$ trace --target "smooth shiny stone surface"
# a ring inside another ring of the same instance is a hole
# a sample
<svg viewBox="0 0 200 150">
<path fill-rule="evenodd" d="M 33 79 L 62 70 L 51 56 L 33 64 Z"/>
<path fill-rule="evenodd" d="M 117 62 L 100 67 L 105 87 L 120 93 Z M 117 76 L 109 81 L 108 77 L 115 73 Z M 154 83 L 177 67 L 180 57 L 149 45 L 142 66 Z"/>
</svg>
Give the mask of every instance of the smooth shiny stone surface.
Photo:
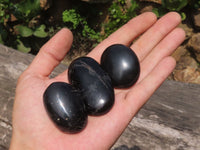
<svg viewBox="0 0 200 150">
<path fill-rule="evenodd" d="M 66 83 L 62 82 L 54 82 L 47 88 L 43 96 L 44 104 L 47 111 L 50 117 L 57 126 L 62 130 L 71 133 L 75 133 L 81 131 L 86 126 L 87 122 L 87 114 L 84 109 L 84 105 L 79 95 L 76 90 L 73 89 L 72 86 Z"/>
<path fill-rule="evenodd" d="M 108 73 L 112 80 L 113 86 L 117 88 L 127 88 L 131 86 L 138 80 L 140 72 L 140 65 L 138 59 L 136 55 L 130 48 L 120 44 L 114 44 L 116 45 L 112 45 L 105 50 L 102 55 L 101 60 L 101 67 Z"/>
<path fill-rule="evenodd" d="M 81 91 L 83 100 L 85 103 L 87 111 L 89 115 L 100 115 L 104 114 L 109 111 L 112 107 L 114 103 L 114 90 L 112 86 L 111 80 L 107 73 L 105 72 L 95 60 L 89 57 L 81 57 L 73 61 L 69 67 L 68 74 L 69 80 L 72 85 Z"/>
</svg>

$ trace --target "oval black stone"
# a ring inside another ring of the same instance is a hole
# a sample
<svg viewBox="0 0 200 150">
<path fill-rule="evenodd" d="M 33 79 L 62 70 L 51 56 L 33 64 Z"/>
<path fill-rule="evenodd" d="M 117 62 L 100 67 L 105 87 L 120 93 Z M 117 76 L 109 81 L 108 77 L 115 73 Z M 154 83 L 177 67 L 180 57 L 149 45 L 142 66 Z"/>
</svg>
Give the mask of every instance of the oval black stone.
<svg viewBox="0 0 200 150">
<path fill-rule="evenodd" d="M 109 46 L 103 53 L 101 59 L 101 67 L 108 73 L 112 80 L 113 86 L 117 88 L 127 88 L 131 86 L 138 80 L 140 72 L 140 66 L 139 61 L 136 55 L 130 48 L 125 46 L 121 44 L 116 44 Z"/>
<path fill-rule="evenodd" d="M 114 103 L 114 90 L 112 86 L 111 80 L 109 76 L 100 66 L 95 60 L 89 57 L 80 57 L 72 62 L 69 67 L 68 74 L 69 80 L 72 85 L 76 88 L 80 90 L 83 100 L 85 103 L 88 114 L 93 115 L 100 115 L 104 114 L 109 111 L 112 107 Z"/>
<path fill-rule="evenodd" d="M 71 133 L 75 133 L 81 131 L 86 126 L 87 122 L 87 114 L 85 111 L 84 103 L 82 101 L 78 92 L 72 88 L 72 86 L 64 82 L 55 82 L 48 86 L 48 87 L 44 93 L 43 97 L 44 105 L 48 113 L 48 114 L 55 124 L 63 131 Z"/>
</svg>

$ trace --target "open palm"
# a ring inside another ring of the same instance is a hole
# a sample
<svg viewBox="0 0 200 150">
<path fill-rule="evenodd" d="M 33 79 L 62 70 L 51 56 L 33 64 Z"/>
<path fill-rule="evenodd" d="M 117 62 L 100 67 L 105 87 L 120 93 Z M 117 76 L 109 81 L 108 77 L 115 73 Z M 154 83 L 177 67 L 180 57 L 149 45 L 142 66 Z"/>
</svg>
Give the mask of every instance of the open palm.
<svg viewBox="0 0 200 150">
<path fill-rule="evenodd" d="M 68 82 L 67 70 L 53 79 L 48 78 L 50 74 L 53 70 L 61 61 L 70 48 L 73 38 L 71 32 L 67 29 L 63 29 L 56 34 L 53 38 L 42 47 L 40 51 L 31 64 L 19 78 L 16 91 L 13 114 L 13 134 L 10 149 L 16 149 L 52 150 L 71 150 L 75 149 L 98 150 L 109 149 L 114 143 L 137 112 L 153 93 L 167 77 L 171 73 L 175 66 L 175 60 L 169 56 L 182 42 L 184 40 L 185 34 L 183 30 L 177 27 L 181 20 L 180 16 L 176 13 L 172 12 L 157 20 L 155 14 L 148 12 L 134 18 L 102 42 L 88 54 L 99 62 L 101 55 L 105 48 L 112 44 L 118 43 L 126 45 L 131 47 L 137 55 L 139 59 L 141 68 L 141 73 L 138 81 L 132 88 L 120 90 L 115 88 L 115 103 L 111 111 L 104 115 L 96 117 L 92 116 L 88 116 L 88 123 L 85 129 L 79 133 L 73 134 L 64 133 L 57 128 L 55 126 L 48 116 L 44 108 L 42 96 L 45 90 L 52 82 L 59 81 Z M 137 38 L 136 42 L 132 42 Z"/>
</svg>

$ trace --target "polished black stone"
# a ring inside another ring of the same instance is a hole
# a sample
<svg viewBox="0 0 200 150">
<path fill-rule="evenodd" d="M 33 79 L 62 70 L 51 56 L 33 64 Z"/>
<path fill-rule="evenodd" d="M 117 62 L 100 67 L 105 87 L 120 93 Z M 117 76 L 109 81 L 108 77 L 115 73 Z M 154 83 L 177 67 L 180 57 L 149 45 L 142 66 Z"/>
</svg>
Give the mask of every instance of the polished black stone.
<svg viewBox="0 0 200 150">
<path fill-rule="evenodd" d="M 140 72 L 140 65 L 138 59 L 136 55 L 130 48 L 125 46 L 121 44 L 116 44 L 109 46 L 103 53 L 101 59 L 101 67 L 108 73 L 112 80 L 113 86 L 117 88 L 127 88 L 133 85 L 138 79 Z"/>
<path fill-rule="evenodd" d="M 85 111 L 84 103 L 82 101 L 78 92 L 72 88 L 72 86 L 66 83 L 62 82 L 54 82 L 47 88 L 43 96 L 44 105 L 50 117 L 57 126 L 62 130 L 71 133 L 75 133 L 81 131 L 86 126 L 87 120 L 87 114 Z"/>
<path fill-rule="evenodd" d="M 85 103 L 88 114 L 93 115 L 100 115 L 104 114 L 109 111 L 112 107 L 114 103 L 114 90 L 112 86 L 111 80 L 107 73 L 105 72 L 95 60 L 89 57 L 80 57 L 72 62 L 69 67 L 68 74 L 69 80 L 72 85 L 76 88 L 80 90 L 83 100 Z"/>
</svg>

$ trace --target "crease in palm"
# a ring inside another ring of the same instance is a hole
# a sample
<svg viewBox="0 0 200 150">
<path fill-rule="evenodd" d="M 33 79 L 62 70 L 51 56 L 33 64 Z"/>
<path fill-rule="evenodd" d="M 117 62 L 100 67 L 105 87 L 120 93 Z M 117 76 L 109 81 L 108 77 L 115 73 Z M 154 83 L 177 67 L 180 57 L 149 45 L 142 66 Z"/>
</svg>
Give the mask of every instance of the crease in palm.
<svg viewBox="0 0 200 150">
<path fill-rule="evenodd" d="M 43 93 L 49 84 L 56 81 L 61 81 L 68 82 L 67 70 L 56 77 L 51 79 L 48 77 L 53 70 L 60 62 L 70 48 L 73 39 L 71 32 L 67 29 L 63 29 L 59 32 L 48 42 L 43 46 L 38 54 L 26 71 L 20 76 L 17 87 L 13 113 L 13 139 L 20 136 L 26 138 L 26 143 L 41 149 L 46 149 L 51 150 L 58 149 L 107 149 L 111 147 L 135 115 L 154 92 L 174 69 L 175 63 L 174 59 L 170 56 L 177 47 L 183 42 L 185 34 L 183 30 L 177 27 L 181 20 L 180 16 L 176 13 L 172 12 L 167 14 L 157 21 L 155 14 L 148 12 L 134 18 L 102 42 L 87 55 L 93 58 L 99 62 L 102 52 L 110 45 L 118 43 L 126 45 L 133 49 L 140 61 L 141 73 L 139 79 L 135 85 L 127 89 L 115 89 L 115 103 L 111 111 L 104 115 L 96 117 L 89 115 L 87 127 L 81 132 L 77 134 L 66 134 L 57 129 L 48 117 L 44 108 L 42 98 Z M 140 36 L 136 41 L 133 40 Z M 134 42 L 131 46 L 132 40 Z"/>
</svg>

